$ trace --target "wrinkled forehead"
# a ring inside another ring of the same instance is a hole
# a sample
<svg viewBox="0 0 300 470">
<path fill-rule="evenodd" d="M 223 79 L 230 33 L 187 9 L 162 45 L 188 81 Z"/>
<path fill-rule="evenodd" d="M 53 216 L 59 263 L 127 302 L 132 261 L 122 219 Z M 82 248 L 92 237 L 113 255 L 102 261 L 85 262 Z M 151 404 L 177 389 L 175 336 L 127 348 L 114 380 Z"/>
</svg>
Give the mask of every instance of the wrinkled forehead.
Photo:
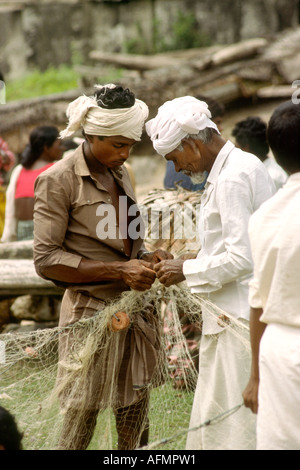
<svg viewBox="0 0 300 470">
<path fill-rule="evenodd" d="M 120 135 L 115 135 L 117 136 L 106 136 L 103 138 L 113 144 L 120 144 L 129 145 L 133 145 L 138 141 L 134 139 Z"/>
</svg>

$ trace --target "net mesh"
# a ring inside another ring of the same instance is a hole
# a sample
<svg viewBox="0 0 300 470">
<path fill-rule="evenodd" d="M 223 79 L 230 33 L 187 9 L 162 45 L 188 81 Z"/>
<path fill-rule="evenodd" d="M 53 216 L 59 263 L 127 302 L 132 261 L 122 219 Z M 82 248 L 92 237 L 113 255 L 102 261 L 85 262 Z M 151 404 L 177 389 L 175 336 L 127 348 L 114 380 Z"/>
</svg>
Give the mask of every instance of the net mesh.
<svg viewBox="0 0 300 470">
<path fill-rule="evenodd" d="M 212 395 L 208 416 L 190 421 L 198 377 L 199 357 L 203 309 L 236 338 L 242 363 L 250 358 L 249 325 L 231 318 L 208 300 L 190 292 L 185 283 L 165 288 L 157 280 L 147 292 L 128 291 L 90 316 L 66 327 L 57 327 L 22 333 L 9 333 L 0 335 L 0 404 L 12 412 L 23 435 L 23 448 L 30 450 L 57 449 L 124 450 L 130 449 L 185 450 L 188 434 L 211 426 L 221 449 L 223 439 L 231 432 L 233 443 L 241 432 L 240 421 L 235 422 L 235 417 L 240 413 L 242 397 L 233 393 L 221 408 Z M 197 209 L 202 194 L 179 189 L 175 190 L 153 190 L 143 202 L 148 220 L 145 244 L 149 252 L 159 248 L 170 251 L 175 257 L 199 251 L 196 227 L 197 221 Z M 122 312 L 125 316 L 124 329 L 117 329 L 120 325 Z M 249 436 L 246 447 L 253 447 L 253 437 Z M 222 393 L 225 378 L 220 377 L 219 388 Z M 189 232 L 179 231 L 185 225 Z"/>
<path fill-rule="evenodd" d="M 146 294 L 132 291 L 123 294 L 120 299 L 107 306 L 91 318 L 87 318 L 67 327 L 59 327 L 26 333 L 3 334 L 0 339 L 5 346 L 5 357 L 0 366 L 1 379 L 0 394 L 1 404 L 13 413 L 24 435 L 23 443 L 24 449 L 104 449 L 108 450 L 137 448 L 156 449 L 185 449 L 187 434 L 198 373 L 195 359 L 184 332 L 183 326 L 186 319 L 201 332 L 201 313 L 203 306 L 222 322 L 225 314 L 208 301 L 195 294 L 191 294 L 184 284 L 165 288 L 156 282 Z M 125 406 L 119 400 L 118 382 L 119 378 L 120 351 L 124 351 L 124 331 L 113 331 L 108 327 L 116 312 L 126 311 L 132 325 L 150 303 L 152 307 L 150 315 L 155 316 L 155 326 L 160 332 L 160 345 L 156 359 L 156 367 L 147 385 L 140 390 L 133 403 Z M 226 321 L 223 325 L 232 330 L 246 350 L 250 349 L 247 326 L 231 319 L 230 324 Z M 71 339 L 72 346 L 66 364 L 62 363 L 60 348 Z M 94 406 L 94 380 L 91 376 L 91 372 L 96 376 L 99 395 Z M 229 410 L 218 410 L 212 421 L 216 418 Z M 95 359 L 99 355 L 101 359 L 99 370 L 95 364 Z M 99 386 L 99 375 L 105 379 Z M 198 422 L 197 427 L 205 424 Z"/>
</svg>

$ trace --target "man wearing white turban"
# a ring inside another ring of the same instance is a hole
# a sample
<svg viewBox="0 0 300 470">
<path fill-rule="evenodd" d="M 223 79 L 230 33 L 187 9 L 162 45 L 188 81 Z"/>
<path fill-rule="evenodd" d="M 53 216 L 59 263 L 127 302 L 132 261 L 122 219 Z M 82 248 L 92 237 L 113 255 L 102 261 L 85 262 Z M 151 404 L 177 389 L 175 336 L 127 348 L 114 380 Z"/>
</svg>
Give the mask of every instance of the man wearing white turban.
<svg viewBox="0 0 300 470">
<path fill-rule="evenodd" d="M 251 214 L 266 200 L 274 194 L 275 187 L 262 162 L 255 156 L 238 149 L 229 141 L 224 140 L 213 122 L 206 103 L 190 96 L 170 100 L 159 108 L 157 116 L 146 123 L 146 129 L 156 151 L 168 160 L 174 162 L 176 171 L 183 171 L 190 175 L 193 181 L 198 182 L 208 174 L 204 192 L 201 199 L 199 233 L 201 246 L 196 259 L 163 260 L 154 266 L 158 279 L 166 286 L 185 281 L 193 293 L 199 294 L 208 299 L 232 319 L 232 326 L 237 321 L 248 323 L 249 316 L 248 299 L 248 281 L 252 273 L 252 260 L 248 235 L 248 222 Z M 227 322 L 220 323 L 210 312 L 203 308 L 202 315 L 203 322 L 199 356 L 199 376 L 194 398 L 190 427 L 198 429 L 188 432 L 187 449 L 196 450 L 230 450 L 255 449 L 255 418 L 243 407 L 228 418 L 212 426 L 199 426 L 224 411 L 228 411 L 240 404 L 250 365 L 250 355 Z"/>
<path fill-rule="evenodd" d="M 123 292 L 130 289 L 142 291 L 148 290 L 156 278 L 151 263 L 170 256 L 161 250 L 151 253 L 145 251 L 141 232 L 134 233 L 130 228 L 133 216 L 135 203 L 135 197 L 128 174 L 123 164 L 129 156 L 130 148 L 140 139 L 149 108 L 145 103 L 137 99 L 131 91 L 115 85 L 99 86 L 92 97 L 81 96 L 68 106 L 67 113 L 69 120 L 67 127 L 61 134 L 62 139 L 82 129 L 85 140 L 72 154 L 56 164 L 37 179 L 35 186 L 34 227 L 34 261 L 37 273 L 42 277 L 52 281 L 65 289 L 61 307 L 59 326 L 66 327 L 83 318 L 90 317 L 101 311 L 107 303 L 114 300 Z M 87 385 L 82 389 L 67 381 L 67 374 L 71 367 L 72 337 L 60 338 L 59 384 L 64 384 L 60 397 L 64 413 L 64 421 L 58 448 L 64 450 L 81 450 L 87 448 L 92 437 L 100 407 L 114 406 L 118 436 L 118 448 L 124 451 L 147 443 L 148 423 L 149 382 L 155 370 L 155 352 L 148 343 L 145 347 L 147 354 L 142 357 L 136 356 L 135 339 L 138 332 L 134 324 L 120 334 L 117 365 L 109 355 L 109 346 L 95 352 L 88 370 L 83 370 L 82 375 L 87 377 Z M 116 387 L 111 395 L 115 397 L 115 404 L 109 403 L 104 390 L 112 381 L 114 370 L 119 371 Z M 151 315 L 150 322 L 155 330 L 155 315 Z M 146 328 L 146 321 L 141 323 Z"/>
</svg>

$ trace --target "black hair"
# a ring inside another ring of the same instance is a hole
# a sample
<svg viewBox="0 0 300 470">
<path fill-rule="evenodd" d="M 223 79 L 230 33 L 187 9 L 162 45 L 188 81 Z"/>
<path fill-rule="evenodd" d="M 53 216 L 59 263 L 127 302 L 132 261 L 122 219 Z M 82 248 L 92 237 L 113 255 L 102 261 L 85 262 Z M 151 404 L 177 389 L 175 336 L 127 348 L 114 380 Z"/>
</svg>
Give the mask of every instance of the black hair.
<svg viewBox="0 0 300 470">
<path fill-rule="evenodd" d="M 78 144 L 71 138 L 72 139 L 62 139 L 61 142 L 62 146 L 67 150 L 71 150 L 76 149 L 78 148 Z"/>
<path fill-rule="evenodd" d="M 135 103 L 135 95 L 128 88 L 124 89 L 122 86 L 118 85 L 112 88 L 104 85 L 102 88 L 98 88 L 94 94 L 97 101 L 98 106 L 102 108 L 108 109 L 131 108 Z M 87 138 L 86 132 L 82 131 L 83 138 Z M 102 140 L 106 137 L 102 136 L 97 136 L 99 140 Z"/>
<path fill-rule="evenodd" d="M 291 101 L 287 101 L 277 106 L 270 118 L 267 131 L 267 135 L 268 141 L 277 162 L 289 173 L 294 173 L 300 171 L 300 103 L 294 103 Z"/>
<path fill-rule="evenodd" d="M 59 136 L 59 132 L 57 128 L 53 126 L 39 126 L 32 131 L 29 138 L 29 143 L 26 147 L 21 156 L 21 163 L 24 168 L 29 169 L 42 154 L 45 146 L 50 148 Z"/>
<path fill-rule="evenodd" d="M 113 88 L 108 87 L 104 86 L 96 90 L 95 95 L 98 105 L 103 108 L 109 109 L 128 108 L 133 106 L 135 102 L 135 94 L 128 89 L 125 89 L 121 86 L 117 86 Z"/>
<path fill-rule="evenodd" d="M 9 411 L 4 408 L 0 406 L 0 443 L 4 448 L 6 450 L 22 450 L 22 443 L 21 443 L 23 436 L 18 429 L 15 419 Z"/>
<path fill-rule="evenodd" d="M 267 139 L 267 124 L 259 117 L 252 117 L 250 116 L 236 124 L 231 134 L 235 137 L 238 144 L 243 147 L 248 146 L 249 151 L 255 155 L 262 160 L 266 158 L 269 151 L 269 147 Z"/>
<path fill-rule="evenodd" d="M 212 116 L 212 120 L 213 120 L 217 117 L 223 117 L 225 113 L 225 108 L 223 104 L 218 102 L 212 98 L 202 95 L 198 95 L 194 97 L 201 101 L 202 101 L 206 102 L 210 111 Z"/>
</svg>

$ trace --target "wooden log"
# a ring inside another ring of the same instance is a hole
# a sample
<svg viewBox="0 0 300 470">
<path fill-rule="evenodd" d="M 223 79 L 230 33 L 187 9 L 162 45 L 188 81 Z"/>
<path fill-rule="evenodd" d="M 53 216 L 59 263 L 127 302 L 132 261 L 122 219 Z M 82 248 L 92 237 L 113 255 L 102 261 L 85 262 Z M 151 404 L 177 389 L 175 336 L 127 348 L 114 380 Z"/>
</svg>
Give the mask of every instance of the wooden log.
<svg viewBox="0 0 300 470">
<path fill-rule="evenodd" d="M 242 86 L 237 78 L 233 76 L 222 82 L 217 83 L 212 83 L 205 87 L 201 88 L 201 92 L 202 94 L 212 98 L 221 103 L 225 105 L 238 99 L 245 97 Z"/>
<path fill-rule="evenodd" d="M 33 240 L 29 240 L 27 241 L 18 241 L 12 242 L 0 243 L 0 259 L 33 259 Z"/>
<path fill-rule="evenodd" d="M 234 75 L 238 77 L 239 75 L 239 71 L 249 64 L 247 60 L 240 61 L 234 62 L 233 63 L 220 66 L 204 71 L 197 69 L 197 63 L 193 63 L 193 67 L 201 73 L 194 74 L 192 80 L 189 81 L 188 86 L 192 89 L 202 87 L 206 85 L 206 84 L 210 84 L 218 80 L 225 80 L 229 77 Z"/>
<path fill-rule="evenodd" d="M 28 294 L 35 295 L 58 295 L 63 293 L 63 289 L 56 286 L 50 281 L 43 279 L 37 275 L 34 265 L 33 260 L 3 260 L 0 261 L 0 297 L 9 296 L 16 296 Z"/>
<path fill-rule="evenodd" d="M 261 38 L 255 38 L 248 40 L 239 42 L 239 43 L 232 44 L 222 49 L 214 54 L 211 59 L 212 65 L 215 66 L 223 65 L 229 63 L 252 57 L 257 54 L 263 51 L 263 49 L 267 47 L 268 43 L 267 39 Z"/>
<path fill-rule="evenodd" d="M 282 78 L 284 79 L 285 83 L 291 83 L 295 81 L 296 80 L 300 79 L 300 53 L 298 52 L 299 53 L 295 53 L 288 57 L 281 59 L 277 65 L 277 69 Z"/>
<path fill-rule="evenodd" d="M 272 82 L 275 72 L 275 64 L 271 61 L 266 61 L 268 60 L 263 61 L 259 59 L 253 59 L 255 60 L 246 61 L 244 65 L 242 65 L 237 69 L 236 73 L 238 77 L 245 80 L 249 80 L 257 82 L 273 83 Z"/>
<path fill-rule="evenodd" d="M 87 94 L 95 92 L 94 90 L 88 89 L 83 90 L 79 89 L 69 91 L 45 96 L 9 102 L 4 105 L 6 106 L 1 106 L 0 132 L 2 136 L 7 132 L 12 131 L 19 133 L 22 131 L 25 126 L 33 126 L 41 124 L 65 125 L 66 121 L 66 116 L 65 114 L 68 103 L 79 96 L 83 93 Z"/>
<path fill-rule="evenodd" d="M 185 55 L 184 50 L 172 55 L 165 54 L 145 55 L 124 54 L 116 53 L 108 53 L 94 50 L 89 53 L 89 58 L 98 62 L 104 63 L 126 68 L 143 71 L 168 67 L 175 67 L 186 62 L 194 61 L 198 62 L 198 68 L 205 69 L 209 66 L 217 66 L 247 58 L 252 57 L 263 50 L 267 46 L 268 42 L 265 38 L 254 38 L 227 46 L 223 48 L 204 49 L 202 54 L 198 48 L 195 54 L 190 53 Z"/>
<path fill-rule="evenodd" d="M 148 70 L 170 66 L 174 66 L 178 65 L 178 59 L 169 57 L 161 56 L 136 55 L 128 54 L 112 53 L 108 53 L 100 51 L 90 51 L 89 58 L 98 62 L 109 64 L 120 67 L 131 69 L 138 70 L 142 72 Z"/>
<path fill-rule="evenodd" d="M 295 88 L 294 88 L 290 85 L 283 85 L 279 86 L 271 86 L 263 87 L 258 90 L 257 91 L 257 97 L 263 99 L 271 99 L 284 98 L 289 99 L 295 92 Z"/>
</svg>

